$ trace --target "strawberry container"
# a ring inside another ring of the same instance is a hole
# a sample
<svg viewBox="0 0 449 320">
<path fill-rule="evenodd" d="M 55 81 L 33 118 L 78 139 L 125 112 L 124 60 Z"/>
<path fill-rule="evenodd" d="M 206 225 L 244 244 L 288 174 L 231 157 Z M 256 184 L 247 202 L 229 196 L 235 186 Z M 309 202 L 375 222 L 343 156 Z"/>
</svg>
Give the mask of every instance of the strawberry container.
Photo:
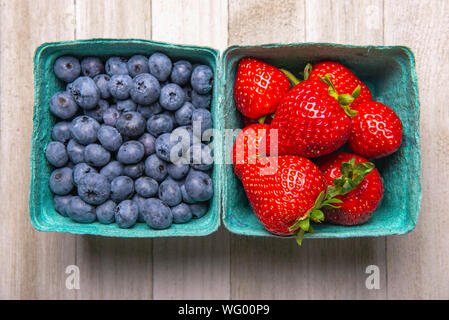
<svg viewBox="0 0 449 320">
<path fill-rule="evenodd" d="M 113 55 L 129 57 L 135 54 L 140 54 L 148 56 L 157 51 L 165 53 L 175 60 L 183 58 L 192 61 L 209 65 L 215 72 L 215 83 L 211 108 L 214 127 L 220 131 L 223 127 L 223 114 L 221 101 L 219 76 L 220 60 L 219 51 L 211 48 L 167 44 L 141 40 L 121 40 L 93 39 L 77 41 L 50 43 L 44 44 L 37 48 L 34 60 L 34 76 L 35 96 L 31 150 L 31 177 L 29 199 L 29 210 L 32 226 L 38 230 L 120 237 L 154 237 L 177 236 L 200 236 L 212 233 L 219 228 L 224 179 L 222 166 L 215 165 L 213 170 L 214 196 L 210 202 L 209 211 L 203 218 L 193 220 L 185 224 L 173 224 L 170 228 L 163 230 L 153 230 L 143 223 L 139 223 L 130 229 L 120 229 L 116 224 L 104 225 L 97 222 L 90 224 L 80 224 L 61 216 L 53 209 L 53 196 L 49 188 L 48 180 L 52 169 L 45 158 L 45 149 L 51 138 L 51 129 L 55 122 L 55 117 L 51 115 L 48 107 L 50 99 L 54 93 L 65 88 L 65 84 L 56 77 L 53 72 L 54 61 L 61 55 L 71 55 L 81 58 L 87 56 L 98 56 L 104 59 Z"/>
<path fill-rule="evenodd" d="M 244 57 L 254 57 L 297 74 L 303 70 L 306 64 L 327 60 L 337 61 L 350 68 L 372 91 L 374 100 L 391 106 L 402 120 L 404 133 L 403 143 L 397 152 L 385 158 L 374 161 L 383 179 L 385 191 L 383 202 L 370 220 L 362 225 L 349 227 L 332 225 L 324 223 L 314 225 L 315 233 L 305 235 L 309 238 L 338 238 L 372 236 L 382 236 L 407 233 L 415 227 L 419 216 L 421 199 L 420 166 L 419 118 L 420 109 L 416 74 L 413 53 L 407 47 L 355 46 L 328 44 L 303 43 L 305 44 L 274 44 L 254 46 L 232 46 L 224 52 L 222 60 L 223 70 L 222 79 L 223 87 L 225 128 L 234 129 L 243 127 L 242 117 L 236 110 L 233 99 L 233 86 L 239 60 Z M 232 165 L 224 167 L 225 184 L 223 222 L 226 228 L 235 234 L 258 236 L 274 236 L 265 230 L 256 218 L 246 196 L 242 185 L 233 172 Z M 228 143 L 225 147 L 225 154 L 232 152 L 232 144 Z"/>
</svg>

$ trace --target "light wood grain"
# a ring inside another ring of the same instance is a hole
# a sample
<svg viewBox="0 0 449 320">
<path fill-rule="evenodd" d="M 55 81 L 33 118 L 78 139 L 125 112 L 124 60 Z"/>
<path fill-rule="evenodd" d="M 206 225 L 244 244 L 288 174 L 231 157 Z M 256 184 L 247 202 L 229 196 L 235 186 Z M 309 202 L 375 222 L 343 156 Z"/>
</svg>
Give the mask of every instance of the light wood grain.
<svg viewBox="0 0 449 320">
<path fill-rule="evenodd" d="M 0 298 L 48 299 L 73 298 L 75 293 L 65 288 L 65 267 L 75 263 L 75 252 L 74 237 L 68 234 L 40 233 L 32 229 L 29 221 L 28 210 L 29 160 L 33 105 L 33 72 L 32 57 L 35 49 L 41 42 L 74 39 L 74 6 L 71 0 L 62 0 L 42 1 L 24 0 L 22 1 L 2 1 L 0 9 L 1 19 L 1 36 L 0 123 L 1 127 L 0 142 L 0 198 L 2 202 L 0 213 L 2 220 L 0 224 L 0 254 L 2 263 L 0 263 Z"/>
<path fill-rule="evenodd" d="M 221 228 L 218 232 L 210 236 L 198 238 L 180 238 L 154 239 L 153 278 L 153 293 L 154 299 L 229 299 L 229 234 Z M 156 40 L 187 44 L 203 45 L 223 49 L 227 42 L 227 9 L 226 2 L 218 0 L 214 1 L 180 1 L 152 0 L 153 22 L 153 39 Z"/>
<path fill-rule="evenodd" d="M 392 237 L 387 239 L 388 298 L 395 299 L 407 298 L 412 299 L 449 299 L 449 275 L 448 271 L 449 261 L 449 208 L 446 203 L 449 193 L 449 120 L 448 105 L 449 93 L 445 86 L 449 80 L 449 37 L 449 2 L 444 0 L 428 2 L 412 0 L 403 2 L 385 1 L 385 44 L 399 44 L 409 46 L 415 54 L 419 85 L 421 108 L 422 184 L 423 196 L 421 213 L 417 227 L 411 234 L 401 237 Z"/>
</svg>

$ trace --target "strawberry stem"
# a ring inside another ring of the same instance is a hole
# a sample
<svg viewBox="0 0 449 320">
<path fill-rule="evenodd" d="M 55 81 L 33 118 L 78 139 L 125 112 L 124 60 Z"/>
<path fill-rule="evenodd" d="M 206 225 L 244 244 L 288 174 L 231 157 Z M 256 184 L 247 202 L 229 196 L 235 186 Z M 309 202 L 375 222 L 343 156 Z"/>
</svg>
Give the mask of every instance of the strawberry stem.
<svg viewBox="0 0 449 320">
<path fill-rule="evenodd" d="M 311 64 L 309 62 L 304 69 L 304 80 L 308 80 L 312 71 L 313 68 Z"/>
<path fill-rule="evenodd" d="M 319 76 L 320 80 L 329 86 L 328 93 L 331 97 L 335 98 L 348 116 L 351 118 L 355 117 L 357 113 L 357 111 L 350 108 L 350 104 L 359 96 L 361 88 L 360 85 L 356 87 L 352 94 L 341 94 L 339 95 L 332 82 L 329 74 L 327 74 L 323 77 Z"/>
<path fill-rule="evenodd" d="M 292 85 L 295 86 L 300 83 L 299 79 L 294 76 L 291 72 L 285 69 L 280 69 L 287 77 Z"/>
</svg>

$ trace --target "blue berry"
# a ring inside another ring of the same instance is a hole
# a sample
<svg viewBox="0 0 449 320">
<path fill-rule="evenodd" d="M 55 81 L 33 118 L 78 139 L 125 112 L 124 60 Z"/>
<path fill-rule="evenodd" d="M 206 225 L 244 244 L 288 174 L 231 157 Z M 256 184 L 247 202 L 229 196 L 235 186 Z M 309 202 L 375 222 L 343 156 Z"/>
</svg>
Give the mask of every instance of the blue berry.
<svg viewBox="0 0 449 320">
<path fill-rule="evenodd" d="M 93 79 L 98 88 L 100 92 L 100 95 L 102 99 L 107 99 L 111 97 L 111 95 L 109 91 L 108 84 L 110 80 L 111 79 L 109 75 L 105 74 L 97 74 Z"/>
<path fill-rule="evenodd" d="M 85 147 L 84 152 L 84 158 L 86 163 L 92 166 L 99 167 L 101 167 L 105 165 L 110 162 L 111 157 L 110 153 L 101 145 L 97 144 L 90 144 Z"/>
<path fill-rule="evenodd" d="M 182 107 L 175 112 L 175 119 L 178 124 L 182 126 L 192 124 L 192 118 L 193 112 L 195 108 L 192 103 L 191 103 L 187 101 L 187 102 L 184 103 Z"/>
<path fill-rule="evenodd" d="M 68 194 L 72 191 L 73 187 L 73 182 L 72 169 L 67 167 L 63 167 L 65 168 L 60 168 L 53 171 L 50 176 L 49 183 L 50 189 L 54 194 L 62 196 Z"/>
<path fill-rule="evenodd" d="M 213 158 L 212 149 L 208 146 L 204 144 L 195 144 L 190 148 L 189 153 L 192 165 L 194 169 L 202 171 L 206 171 L 210 170 L 213 166 Z"/>
<path fill-rule="evenodd" d="M 119 118 L 116 123 L 116 127 L 121 134 L 127 137 L 131 138 L 135 138 L 139 137 L 144 133 L 146 124 L 145 120 L 141 114 L 137 112 L 124 112 Z"/>
<path fill-rule="evenodd" d="M 169 133 L 164 133 L 157 138 L 155 142 L 155 151 L 157 156 L 161 159 L 168 162 L 172 161 L 172 156 L 174 161 L 176 156 L 178 158 L 182 156 L 182 150 L 176 154 L 176 150 L 180 149 L 178 148 L 174 148 L 177 147 L 177 141 L 173 139 L 171 139 L 171 134 Z M 174 154 L 171 153 L 173 152 Z"/>
<path fill-rule="evenodd" d="M 109 108 L 109 103 L 105 100 L 100 99 L 97 106 L 93 109 L 89 109 L 89 110 L 84 109 L 84 114 L 91 117 L 100 123 L 103 122 L 103 115 L 105 111 Z"/>
<path fill-rule="evenodd" d="M 192 93 L 194 90 L 190 87 L 192 86 L 188 85 L 183 87 L 183 90 L 185 94 L 185 101 L 192 102 Z"/>
<path fill-rule="evenodd" d="M 205 65 L 197 65 L 193 70 L 191 77 L 191 85 L 192 87 L 197 93 L 202 94 L 206 94 L 210 92 L 212 88 L 213 84 L 213 73 L 211 69 L 207 66 Z"/>
<path fill-rule="evenodd" d="M 61 122 L 56 123 L 52 130 L 51 135 L 51 136 L 54 141 L 58 141 L 64 143 L 66 143 L 71 138 L 70 129 L 70 122 L 63 121 L 59 121 Z"/>
<path fill-rule="evenodd" d="M 212 98 L 211 94 L 207 94 L 203 95 L 199 94 L 195 91 L 193 90 L 191 94 L 192 98 L 191 101 L 195 108 L 209 108 L 211 104 L 211 100 Z"/>
<path fill-rule="evenodd" d="M 185 126 L 181 126 L 175 129 L 171 134 L 173 139 L 177 141 L 180 143 L 183 151 L 187 151 L 190 147 L 191 145 L 200 143 L 200 139 L 196 136 L 193 133 L 193 128 L 189 125 Z"/>
<path fill-rule="evenodd" d="M 163 110 L 159 103 L 157 102 L 154 103 L 150 105 L 138 105 L 137 110 L 137 112 L 141 113 L 144 118 L 147 119 L 154 115 L 161 113 Z"/>
<path fill-rule="evenodd" d="M 184 203 L 181 203 L 176 206 L 172 207 L 171 210 L 173 217 L 173 222 L 179 224 L 185 223 L 191 220 L 192 218 L 192 212 L 190 206 Z"/>
<path fill-rule="evenodd" d="M 142 207 L 143 209 L 144 202 L 146 199 L 147 198 L 142 197 L 136 193 L 131 200 L 135 202 L 138 208 L 138 212 L 139 210 L 137 221 L 145 223 L 145 220 L 143 216 L 143 212 Z"/>
<path fill-rule="evenodd" d="M 213 194 L 213 186 L 211 178 L 207 174 L 203 172 L 194 170 L 190 170 L 185 182 L 185 189 L 188 195 L 195 201 L 206 201 L 212 198 Z"/>
<path fill-rule="evenodd" d="M 67 212 L 69 217 L 76 222 L 83 223 L 90 223 L 96 221 L 95 207 L 90 205 L 84 201 L 78 196 L 75 196 L 70 199 L 69 208 Z"/>
<path fill-rule="evenodd" d="M 55 167 L 60 168 L 58 167 L 62 167 L 66 165 L 68 161 L 68 156 L 65 145 L 63 143 L 56 141 L 52 141 L 47 145 L 46 152 L 46 157 L 49 163 Z"/>
<path fill-rule="evenodd" d="M 49 106 L 51 113 L 52 113 L 59 118 L 64 120 L 72 118 L 78 111 L 78 107 L 74 99 L 70 93 L 66 91 L 61 91 L 54 94 L 50 100 Z"/>
<path fill-rule="evenodd" d="M 152 54 L 149 59 L 149 65 L 150 73 L 154 76 L 161 82 L 163 82 L 167 80 L 170 75 L 172 68 L 172 63 L 169 57 L 164 54 L 157 52 L 153 54 Z"/>
<path fill-rule="evenodd" d="M 80 180 L 87 174 L 90 173 L 97 173 L 97 170 L 90 166 L 88 164 L 83 162 L 84 163 L 79 163 L 74 166 L 73 171 L 73 181 L 75 185 L 78 185 Z"/>
<path fill-rule="evenodd" d="M 162 86 L 160 94 L 159 102 L 162 107 L 167 110 L 172 111 L 178 110 L 183 104 L 185 101 L 185 94 L 183 89 L 179 85 L 172 83 Z"/>
<path fill-rule="evenodd" d="M 107 178 L 101 174 L 95 173 L 88 173 L 83 175 L 79 181 L 77 187 L 78 194 L 81 199 L 87 203 L 93 205 L 98 205 L 104 203 L 108 199 L 111 192 L 111 185 Z"/>
<path fill-rule="evenodd" d="M 117 129 L 111 126 L 106 125 L 102 125 L 98 131 L 98 139 L 102 146 L 107 150 L 112 151 L 116 151 L 119 149 L 123 142 L 122 136 L 121 135 Z"/>
<path fill-rule="evenodd" d="M 181 192 L 183 201 L 184 202 L 188 204 L 193 204 L 197 202 L 191 198 L 187 193 L 185 189 L 185 184 L 182 184 L 180 187 Z"/>
<path fill-rule="evenodd" d="M 182 200 L 182 196 L 181 191 L 179 185 L 175 181 L 170 178 L 168 178 L 162 182 L 159 187 L 159 190 L 158 195 L 160 200 L 161 200 L 171 207 L 174 206 L 178 205 Z"/>
<path fill-rule="evenodd" d="M 132 57 L 131 57 L 127 63 L 128 72 L 131 77 L 134 77 L 142 73 L 148 73 L 149 71 L 148 60 L 145 56 L 141 55 L 136 55 Z"/>
<path fill-rule="evenodd" d="M 70 84 L 70 92 L 78 106 L 84 109 L 92 109 L 96 107 L 100 98 L 100 91 L 96 85 L 92 78 L 84 76 L 77 78 L 74 82 Z"/>
<path fill-rule="evenodd" d="M 148 157 L 145 161 L 145 174 L 159 182 L 164 180 L 167 175 L 167 163 L 164 161 L 158 158 L 156 154 L 153 154 Z"/>
<path fill-rule="evenodd" d="M 137 204 L 131 200 L 124 200 L 118 204 L 115 210 L 115 220 L 119 228 L 129 228 L 135 225 L 136 221 L 137 222 L 139 211 Z"/>
<path fill-rule="evenodd" d="M 122 57 L 111 57 L 106 61 L 105 68 L 107 74 L 111 76 L 115 75 L 120 74 L 128 75 L 127 59 Z"/>
<path fill-rule="evenodd" d="M 192 70 L 192 66 L 190 62 L 183 60 L 179 60 L 173 64 L 173 66 L 170 78 L 172 82 L 177 84 L 181 86 L 185 85 L 190 79 L 191 74 Z"/>
<path fill-rule="evenodd" d="M 165 229 L 171 226 L 173 220 L 173 216 L 169 207 L 165 203 L 160 200 L 156 198 L 151 198 L 144 200 L 142 207 L 142 214 L 146 223 L 150 228 L 157 229 Z"/>
<path fill-rule="evenodd" d="M 96 207 L 95 213 L 97 218 L 100 223 L 105 224 L 110 224 L 114 222 L 115 220 L 115 214 L 116 204 L 113 200 L 109 200 L 104 203 Z"/>
<path fill-rule="evenodd" d="M 136 103 L 144 105 L 149 105 L 157 101 L 159 98 L 161 90 L 160 85 L 157 79 L 152 75 L 148 73 L 143 73 L 136 76 L 133 80 L 130 91 L 130 94 L 132 98 Z"/>
<path fill-rule="evenodd" d="M 133 179 L 136 179 L 140 177 L 144 174 L 145 167 L 144 162 L 139 162 L 137 163 L 124 166 L 123 171 L 123 175 L 127 176 Z"/>
<path fill-rule="evenodd" d="M 208 203 L 206 202 L 200 202 L 202 203 L 189 204 L 191 211 L 194 218 L 200 218 L 204 216 L 207 212 L 209 208 Z"/>
<path fill-rule="evenodd" d="M 63 56 L 55 60 L 54 66 L 54 72 L 57 77 L 62 80 L 66 82 L 73 82 L 76 78 L 80 76 L 81 70 L 80 64 L 78 60 L 74 57 L 70 56 Z"/>
<path fill-rule="evenodd" d="M 69 216 L 68 215 L 68 210 L 70 201 L 72 197 L 71 195 L 64 196 L 60 196 L 56 195 L 53 199 L 53 205 L 56 211 L 61 215 L 65 217 Z"/>
<path fill-rule="evenodd" d="M 143 144 L 137 141 L 131 140 L 132 141 L 128 141 L 121 145 L 118 151 L 116 156 L 117 160 L 124 164 L 133 164 L 137 163 L 143 159 L 144 155 L 144 148 Z"/>
<path fill-rule="evenodd" d="M 113 201 L 117 201 L 116 202 L 125 200 L 131 198 L 134 192 L 134 185 L 133 181 L 130 177 L 126 176 L 118 176 L 111 181 L 110 185 L 111 191 L 110 197 Z"/>
<path fill-rule="evenodd" d="M 103 120 L 104 124 L 111 126 L 115 126 L 117 121 L 121 114 L 121 112 L 117 109 L 115 105 L 113 105 L 103 112 Z"/>
<path fill-rule="evenodd" d="M 79 143 L 85 145 L 95 142 L 97 139 L 97 133 L 101 125 L 94 119 L 88 116 L 79 116 L 72 120 L 70 131 L 73 138 Z"/>
<path fill-rule="evenodd" d="M 148 133 L 145 133 L 137 140 L 142 143 L 144 147 L 144 155 L 147 156 L 154 153 L 155 151 L 155 139 L 152 135 Z"/>
<path fill-rule="evenodd" d="M 172 178 L 176 180 L 180 180 L 186 177 L 190 169 L 190 167 L 188 163 L 182 158 L 180 159 L 174 163 L 169 163 L 167 169 L 168 175 Z"/>
<path fill-rule="evenodd" d="M 192 122 L 193 130 L 194 134 L 198 136 L 198 133 L 201 133 L 201 138 L 202 136 L 206 130 L 210 129 L 213 127 L 211 114 L 209 110 L 201 108 L 200 108 L 193 110 L 192 118 Z"/>
<path fill-rule="evenodd" d="M 98 75 L 104 73 L 104 66 L 101 60 L 97 57 L 85 57 L 81 62 L 81 70 L 83 75 L 86 76 L 93 78 Z"/>
<path fill-rule="evenodd" d="M 68 143 L 66 148 L 70 161 L 74 163 L 76 166 L 76 164 L 84 162 L 84 149 L 85 147 L 77 142 L 73 139 L 70 139 Z"/>
<path fill-rule="evenodd" d="M 123 100 L 128 99 L 130 95 L 130 91 L 133 80 L 132 79 L 129 75 L 125 74 L 118 74 L 111 76 L 111 79 L 108 83 L 108 88 L 111 95 L 113 97 L 119 100 Z"/>
<path fill-rule="evenodd" d="M 100 170 L 100 174 L 104 176 L 110 181 L 119 176 L 123 175 L 124 166 L 118 161 L 111 161 L 105 166 Z"/>
<path fill-rule="evenodd" d="M 135 111 L 137 110 L 137 106 L 135 102 L 131 99 L 128 99 L 124 100 L 117 100 L 116 103 L 117 110 L 118 110 L 121 112 L 126 112 Z"/>
<path fill-rule="evenodd" d="M 137 194 L 138 194 L 142 197 L 148 198 L 157 195 L 158 191 L 159 185 L 157 181 L 149 177 L 141 177 L 135 181 L 135 190 Z"/>
<path fill-rule="evenodd" d="M 152 116 L 148 119 L 146 124 L 147 130 L 151 134 L 156 137 L 163 133 L 171 132 L 173 130 L 174 124 L 172 119 L 169 115 L 165 114 L 158 114 Z"/>
</svg>

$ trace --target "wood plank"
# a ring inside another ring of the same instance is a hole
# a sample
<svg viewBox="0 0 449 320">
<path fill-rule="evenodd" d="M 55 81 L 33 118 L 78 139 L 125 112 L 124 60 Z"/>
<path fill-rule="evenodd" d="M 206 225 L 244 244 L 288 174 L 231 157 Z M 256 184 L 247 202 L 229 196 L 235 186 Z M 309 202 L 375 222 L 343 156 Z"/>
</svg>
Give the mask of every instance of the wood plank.
<svg viewBox="0 0 449 320">
<path fill-rule="evenodd" d="M 65 271 L 67 266 L 75 263 L 75 238 L 70 234 L 40 233 L 31 228 L 28 213 L 29 159 L 33 106 L 33 68 L 32 61 L 35 48 L 43 42 L 74 39 L 74 5 L 72 0 L 58 0 L 42 1 L 24 0 L 22 1 L 2 1 L 0 5 L 1 25 L 0 66 L 2 75 L 0 81 L 0 123 L 1 127 L 0 142 L 0 198 L 2 202 L 0 213 L 2 220 L 0 224 L 0 255 L 2 259 L 0 266 L 0 299 L 50 299 L 73 298 L 76 292 L 65 289 L 66 276 Z"/>
<path fill-rule="evenodd" d="M 153 264 L 153 293 L 154 299 L 229 299 L 229 234 L 222 229 L 210 236 L 198 238 L 180 238 L 158 239 L 154 240 Z M 153 39 L 163 41 L 188 44 L 203 45 L 222 49 L 226 47 L 227 39 L 227 10 L 226 1 L 196 1 L 152 0 L 153 22 Z"/>
<path fill-rule="evenodd" d="M 249 238 L 233 236 L 231 242 L 231 299 L 302 299 L 308 298 L 319 299 L 382 298 L 386 296 L 385 239 L 308 240 L 304 242 L 302 248 L 298 248 L 293 240 Z M 373 31 L 373 24 L 359 24 L 364 18 L 364 12 L 355 7 L 360 1 L 330 1 L 325 0 L 301 1 L 282 1 L 274 3 L 267 1 L 245 1 L 243 6 L 239 1 L 230 0 L 229 13 L 243 18 L 230 17 L 230 21 L 238 21 L 238 24 L 230 23 L 230 43 L 266 43 L 266 33 L 271 42 L 302 42 L 306 41 L 352 43 L 382 43 L 382 26 Z M 366 290 L 365 285 L 366 276 L 365 272 L 367 265 L 377 265 L 380 270 L 380 290 Z M 363 1 L 364 6 L 382 6 L 382 1 Z M 289 25 L 295 25 L 297 32 L 292 32 Z M 287 16 L 280 8 L 289 8 Z M 382 15 L 374 21 L 381 23 Z M 351 18 L 340 18 L 342 13 Z M 254 16 L 247 16 L 249 12 L 255 12 Z M 276 31 L 271 39 L 272 29 Z M 258 31 L 249 32 L 247 28 Z M 258 23 L 253 26 L 253 20 Z"/>
<path fill-rule="evenodd" d="M 88 236 L 77 236 L 76 255 L 76 262 L 80 269 L 80 288 L 77 292 L 77 299 L 151 299 L 152 295 L 152 239 L 118 239 Z M 109 37 L 114 38 L 136 38 L 151 39 L 151 0 L 99 0 L 95 1 L 83 0 L 76 0 L 76 34 L 77 38 Z"/>
<path fill-rule="evenodd" d="M 449 210 L 444 200 L 449 196 L 449 137 L 447 104 L 449 93 L 446 89 L 446 84 L 449 80 L 449 66 L 445 62 L 449 61 L 449 13 L 449 3 L 445 0 L 429 2 L 420 1 L 385 1 L 385 41 L 387 45 L 393 44 L 409 46 L 415 54 L 419 85 L 421 108 L 421 129 L 422 185 L 423 195 L 420 219 L 416 229 L 406 236 L 387 238 L 388 298 L 395 299 L 449 299 L 449 276 L 447 269 L 449 262 Z"/>
</svg>

